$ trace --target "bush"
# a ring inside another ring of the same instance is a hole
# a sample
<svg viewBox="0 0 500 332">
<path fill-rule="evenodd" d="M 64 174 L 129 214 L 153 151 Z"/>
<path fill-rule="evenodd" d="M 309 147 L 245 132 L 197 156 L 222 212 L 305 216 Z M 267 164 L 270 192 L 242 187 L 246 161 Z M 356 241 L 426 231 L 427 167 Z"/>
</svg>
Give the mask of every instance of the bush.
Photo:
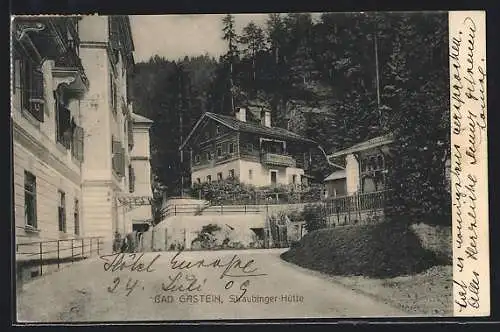
<svg viewBox="0 0 500 332">
<path fill-rule="evenodd" d="M 217 239 L 215 233 L 221 230 L 220 226 L 213 224 L 209 224 L 203 226 L 201 230 L 198 234 L 196 238 L 192 242 L 192 247 L 199 249 L 212 249 L 216 247 L 217 243 Z"/>
<path fill-rule="evenodd" d="M 256 188 L 254 186 L 241 183 L 236 179 L 228 179 L 206 183 L 194 184 L 190 191 L 190 195 L 195 198 L 199 198 L 207 200 L 216 205 L 225 204 L 268 204 L 287 203 L 310 202 L 316 202 L 321 200 L 322 186 L 318 185 L 309 186 L 305 187 L 293 185 L 287 185 L 269 186 Z"/>
<path fill-rule="evenodd" d="M 303 219 L 305 222 L 305 227 L 308 232 L 311 232 L 326 227 L 326 212 L 323 204 L 309 204 L 304 207 L 302 214 Z"/>
</svg>

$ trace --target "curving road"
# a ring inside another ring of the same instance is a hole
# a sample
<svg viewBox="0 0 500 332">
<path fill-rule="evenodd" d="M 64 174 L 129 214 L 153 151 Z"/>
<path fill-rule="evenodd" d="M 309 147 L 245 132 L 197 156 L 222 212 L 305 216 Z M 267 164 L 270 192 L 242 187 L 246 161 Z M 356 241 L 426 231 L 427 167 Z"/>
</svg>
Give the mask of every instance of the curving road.
<svg viewBox="0 0 500 332">
<path fill-rule="evenodd" d="M 233 251 L 183 252 L 175 256 L 176 252 L 146 253 L 141 257 L 124 256 L 122 261 L 113 256 L 90 259 L 28 283 L 17 293 L 18 320 L 24 322 L 49 322 L 74 321 L 89 322 L 149 320 L 167 321 L 178 320 L 214 320 L 292 318 L 320 318 L 409 316 L 405 312 L 338 284 L 322 274 L 295 266 L 280 259 L 279 254 L 284 250 Z"/>
</svg>

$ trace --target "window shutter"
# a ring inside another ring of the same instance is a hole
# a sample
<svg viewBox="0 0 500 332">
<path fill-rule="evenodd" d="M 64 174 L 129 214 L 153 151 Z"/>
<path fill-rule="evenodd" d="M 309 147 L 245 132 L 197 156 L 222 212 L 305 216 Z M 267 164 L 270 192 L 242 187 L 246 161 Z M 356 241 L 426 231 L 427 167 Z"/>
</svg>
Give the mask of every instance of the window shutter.
<svg viewBox="0 0 500 332">
<path fill-rule="evenodd" d="M 120 48 L 119 39 L 119 28 L 117 23 L 118 23 L 116 19 L 112 17 L 109 17 L 109 39 L 110 45 L 113 50 L 117 50 Z"/>
<path fill-rule="evenodd" d="M 134 144 L 133 127 L 132 129 L 133 123 L 131 120 L 128 124 L 127 128 L 128 140 L 128 146 L 132 148 Z"/>
<path fill-rule="evenodd" d="M 120 142 L 113 140 L 112 145 L 112 153 L 115 154 L 119 153 L 120 149 L 121 145 L 120 147 Z"/>
<path fill-rule="evenodd" d="M 122 147 L 120 147 L 120 174 L 122 177 L 125 176 L 125 149 Z"/>
<path fill-rule="evenodd" d="M 84 131 L 82 127 L 76 126 L 75 125 L 74 138 L 74 145 L 76 158 L 81 162 L 83 161 L 84 151 L 83 144 L 84 146 Z"/>
<path fill-rule="evenodd" d="M 130 164 L 129 167 L 129 192 L 131 193 L 135 191 L 135 175 L 133 167 Z"/>
</svg>

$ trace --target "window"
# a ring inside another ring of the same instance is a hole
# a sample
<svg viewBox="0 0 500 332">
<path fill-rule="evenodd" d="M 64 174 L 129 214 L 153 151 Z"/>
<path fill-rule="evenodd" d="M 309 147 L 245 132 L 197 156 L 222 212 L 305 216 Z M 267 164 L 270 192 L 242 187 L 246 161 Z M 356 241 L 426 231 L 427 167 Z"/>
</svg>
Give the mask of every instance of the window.
<svg viewBox="0 0 500 332">
<path fill-rule="evenodd" d="M 37 121 L 44 122 L 44 95 L 43 74 L 30 59 L 24 59 L 19 62 L 20 66 L 20 77 L 21 99 L 21 105 L 22 109 L 30 113 Z"/>
<path fill-rule="evenodd" d="M 201 183 L 201 179 L 199 178 L 197 178 L 196 181 L 199 185 Z"/>
<path fill-rule="evenodd" d="M 213 158 L 212 152 L 207 152 L 206 155 L 208 161 L 211 161 Z"/>
<path fill-rule="evenodd" d="M 229 178 L 234 179 L 235 177 L 235 171 L 236 170 L 232 169 L 230 170 L 229 171 Z"/>
<path fill-rule="evenodd" d="M 207 177 L 206 178 L 208 183 L 212 182 L 211 181 L 211 175 L 207 175 Z"/>
<path fill-rule="evenodd" d="M 25 204 L 24 202 L 25 210 L 25 225 L 33 228 L 37 228 L 37 217 L 36 194 L 36 177 L 32 173 L 25 171 L 24 174 L 24 182 Z"/>
<path fill-rule="evenodd" d="M 66 102 L 64 96 L 64 92 L 59 88 L 54 94 L 56 105 L 56 136 L 57 142 L 61 143 L 66 149 L 70 149 L 73 137 L 73 131 L 75 123 L 72 119 L 70 110 L 66 106 Z"/>
<path fill-rule="evenodd" d="M 59 198 L 58 213 L 58 217 L 59 231 L 64 232 L 66 232 L 66 213 L 65 198 L 65 194 L 64 192 L 59 190 L 58 192 Z"/>
<path fill-rule="evenodd" d="M 293 175 L 292 176 L 292 184 L 297 184 L 297 175 L 295 174 Z"/>
<path fill-rule="evenodd" d="M 79 216 L 79 203 L 78 199 L 75 199 L 74 204 L 74 220 L 75 226 L 74 231 L 75 235 L 80 235 L 80 231 Z"/>
<path fill-rule="evenodd" d="M 217 173 L 217 177 L 218 181 L 221 181 L 223 178 L 222 172 L 218 172 L 220 173 Z"/>
<path fill-rule="evenodd" d="M 234 153 L 234 143 L 230 142 L 232 143 L 229 143 L 229 153 L 232 154 Z"/>
<path fill-rule="evenodd" d="M 248 172 L 248 176 L 249 180 L 252 180 L 253 178 L 253 171 L 251 168 Z"/>
<path fill-rule="evenodd" d="M 222 157 L 222 146 L 220 145 L 218 146 L 217 147 L 217 156 L 218 158 Z"/>
<path fill-rule="evenodd" d="M 196 154 L 198 155 L 195 155 L 195 163 L 200 163 L 200 155 Z"/>
<path fill-rule="evenodd" d="M 249 152 L 253 152 L 253 143 L 247 143 L 247 151 Z"/>
<path fill-rule="evenodd" d="M 216 126 L 216 134 L 220 134 L 221 130 L 220 131 L 220 126 Z"/>
</svg>

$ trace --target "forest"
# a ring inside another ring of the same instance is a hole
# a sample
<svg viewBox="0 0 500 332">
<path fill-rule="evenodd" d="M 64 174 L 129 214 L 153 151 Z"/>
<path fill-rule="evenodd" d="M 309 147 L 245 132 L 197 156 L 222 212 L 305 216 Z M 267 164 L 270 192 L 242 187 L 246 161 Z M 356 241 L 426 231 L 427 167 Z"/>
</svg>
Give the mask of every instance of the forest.
<svg viewBox="0 0 500 332">
<path fill-rule="evenodd" d="M 416 215 L 423 218 L 443 212 L 443 202 L 450 199 L 443 182 L 445 169 L 444 164 L 449 155 L 449 109 L 448 20 L 446 12 L 429 13 L 323 13 L 318 20 L 305 13 L 269 14 L 265 26 L 260 26 L 251 22 L 238 33 L 235 28 L 235 16 L 228 14 L 222 20 L 221 38 L 227 42 L 227 52 L 217 59 L 207 54 L 202 54 L 172 61 L 155 54 L 148 62 L 137 63 L 131 81 L 131 91 L 135 111 L 155 121 L 151 130 L 152 171 L 155 175 L 154 192 L 166 191 L 168 195 L 178 195 L 190 184 L 188 154 L 181 154 L 177 148 L 204 111 L 230 115 L 236 107 L 243 105 L 262 105 L 272 110 L 273 126 L 286 128 L 316 141 L 327 152 L 335 151 L 376 136 L 390 133 L 394 135 L 395 158 L 390 162 L 389 185 L 399 193 L 393 197 L 394 206 L 405 207 L 394 212 Z M 328 165 L 324 156 L 319 149 L 314 158 L 312 174 L 319 182 L 335 169 Z"/>
</svg>

